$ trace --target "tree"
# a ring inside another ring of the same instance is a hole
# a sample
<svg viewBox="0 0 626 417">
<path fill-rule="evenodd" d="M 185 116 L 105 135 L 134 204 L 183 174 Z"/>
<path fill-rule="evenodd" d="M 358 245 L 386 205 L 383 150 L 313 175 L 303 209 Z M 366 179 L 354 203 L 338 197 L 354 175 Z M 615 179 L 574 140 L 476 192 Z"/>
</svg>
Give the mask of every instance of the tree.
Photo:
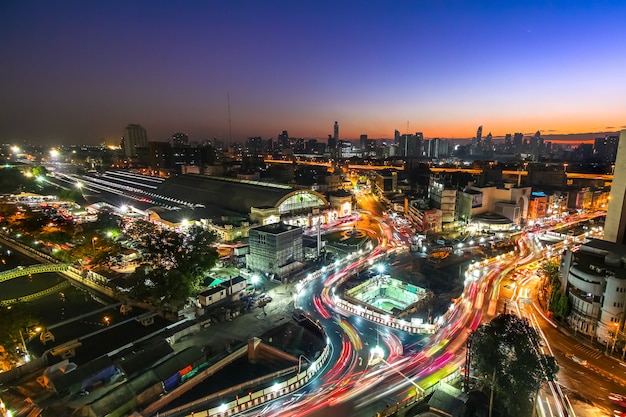
<svg viewBox="0 0 626 417">
<path fill-rule="evenodd" d="M 543 275 L 543 281 L 542 285 L 543 289 L 544 299 L 548 301 L 548 309 L 559 317 L 566 317 L 569 309 L 567 297 L 561 291 L 561 285 L 559 277 L 559 261 L 553 258 L 543 263 L 540 270 Z M 559 301 L 564 297 L 565 301 Z"/>
<path fill-rule="evenodd" d="M 48 173 L 47 167 L 39 165 L 32 168 L 32 173 L 33 177 L 37 178 L 41 177 L 45 177 Z"/>
<path fill-rule="evenodd" d="M 486 392 L 492 392 L 497 400 L 505 407 L 509 415 L 517 417 L 529 416 L 532 412 L 533 401 L 542 383 L 554 379 L 558 369 L 554 357 L 542 354 L 539 349 L 539 337 L 536 331 L 531 327 L 526 319 L 508 314 L 501 314 L 488 323 L 480 326 L 471 336 L 472 372 L 478 379 L 478 387 Z"/>
<path fill-rule="evenodd" d="M 22 360 L 20 353 L 23 349 L 22 342 L 22 338 L 28 338 L 27 328 L 36 325 L 35 319 L 21 309 L 19 304 L 8 308 L 4 307 L 0 307 L 0 314 L 2 318 L 0 321 L 0 371 L 8 371 Z"/>
<path fill-rule="evenodd" d="M 180 233 L 175 231 L 158 227 L 148 221 L 136 221 L 126 227 L 125 233 L 133 238 L 141 249 L 142 253 L 142 268 L 138 268 L 131 278 L 131 296 L 141 299 L 146 299 L 158 304 L 165 304 L 175 307 L 183 306 L 187 298 L 197 293 L 201 281 L 208 270 L 214 266 L 218 259 L 218 253 L 212 245 L 216 239 L 215 234 L 200 227 L 193 226 Z"/>
</svg>

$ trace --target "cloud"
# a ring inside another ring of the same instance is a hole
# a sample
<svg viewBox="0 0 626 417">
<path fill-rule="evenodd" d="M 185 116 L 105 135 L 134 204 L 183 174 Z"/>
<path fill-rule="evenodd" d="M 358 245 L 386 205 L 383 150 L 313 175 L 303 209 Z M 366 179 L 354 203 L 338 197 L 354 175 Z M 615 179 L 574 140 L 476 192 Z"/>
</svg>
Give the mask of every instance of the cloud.
<svg viewBox="0 0 626 417">
<path fill-rule="evenodd" d="M 551 130 L 542 130 L 542 132 L 550 133 L 553 132 L 557 132 L 557 130 L 549 129 Z"/>
<path fill-rule="evenodd" d="M 607 130 L 615 129 L 615 127 L 611 126 L 607 126 L 603 129 L 609 129 Z"/>
<path fill-rule="evenodd" d="M 626 125 L 623 125 L 619 128 L 626 129 Z"/>
</svg>

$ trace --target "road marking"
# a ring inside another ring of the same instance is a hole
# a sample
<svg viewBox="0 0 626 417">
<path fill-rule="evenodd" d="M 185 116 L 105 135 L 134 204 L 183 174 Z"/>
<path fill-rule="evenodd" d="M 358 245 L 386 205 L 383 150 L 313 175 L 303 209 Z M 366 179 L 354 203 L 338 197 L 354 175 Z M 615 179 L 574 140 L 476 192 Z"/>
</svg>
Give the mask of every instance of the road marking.
<svg viewBox="0 0 626 417">
<path fill-rule="evenodd" d="M 593 348 L 591 348 L 585 345 L 580 344 L 576 344 L 574 347 L 579 350 L 583 352 L 584 352 L 590 356 L 595 359 L 597 359 L 603 356 L 603 353 Z"/>
</svg>

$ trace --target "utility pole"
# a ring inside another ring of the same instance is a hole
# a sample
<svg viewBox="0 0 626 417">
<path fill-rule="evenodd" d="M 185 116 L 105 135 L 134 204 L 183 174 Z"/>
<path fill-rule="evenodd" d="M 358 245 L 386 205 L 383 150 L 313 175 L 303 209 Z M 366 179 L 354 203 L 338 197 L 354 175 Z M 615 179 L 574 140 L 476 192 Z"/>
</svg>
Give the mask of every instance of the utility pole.
<svg viewBox="0 0 626 417">
<path fill-rule="evenodd" d="M 467 339 L 466 344 L 466 351 L 465 368 L 464 385 L 464 389 L 467 394 L 470 389 L 470 379 L 471 357 L 471 351 L 472 337 L 471 333 Z"/>
</svg>

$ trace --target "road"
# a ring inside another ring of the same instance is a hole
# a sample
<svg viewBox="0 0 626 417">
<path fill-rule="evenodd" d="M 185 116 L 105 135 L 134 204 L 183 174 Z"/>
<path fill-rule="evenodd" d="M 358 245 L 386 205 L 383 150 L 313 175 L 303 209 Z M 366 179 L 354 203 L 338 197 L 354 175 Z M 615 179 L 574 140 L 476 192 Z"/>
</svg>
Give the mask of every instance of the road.
<svg viewBox="0 0 626 417">
<path fill-rule="evenodd" d="M 501 283 L 499 308 L 504 309 L 506 305 L 513 312 L 528 319 L 542 335 L 545 349 L 556 358 L 560 368 L 557 377 L 557 384 L 561 387 L 563 395 L 553 395 L 547 388 L 540 397 L 546 406 L 543 407 L 547 415 L 564 415 L 568 408 L 577 416 L 612 416 L 615 409 L 622 409 L 608 398 L 611 392 L 623 393 L 626 382 L 626 363 L 606 355 L 605 351 L 593 345 L 591 339 L 574 335 L 562 326 L 550 319 L 537 303 L 540 280 L 535 273 L 537 265 L 534 261 L 520 266 L 516 270 L 517 275 L 523 277 L 518 281 L 512 281 L 513 274 L 509 274 Z M 563 241 L 547 247 L 533 247 L 540 258 L 548 253 L 556 254 L 563 245 Z M 527 239 L 528 246 L 534 246 L 537 240 Z M 577 361 L 572 360 L 572 356 L 577 357 Z M 551 396 L 552 400 L 545 400 Z"/>
<path fill-rule="evenodd" d="M 366 221 L 370 225 L 378 221 L 380 233 L 380 246 L 368 254 L 338 261 L 335 265 L 322 273 L 320 279 L 312 279 L 299 286 L 297 306 L 305 311 L 325 329 L 333 349 L 329 366 L 320 372 L 314 383 L 301 392 L 278 401 L 263 410 L 264 415 L 286 416 L 319 415 L 346 415 L 370 417 L 408 398 L 422 392 L 445 376 L 463 366 L 465 359 L 465 342 L 470 332 L 475 329 L 493 306 L 493 284 L 503 269 L 508 267 L 516 261 L 513 255 L 501 256 L 493 260 L 491 265 L 473 266 L 464 293 L 441 319 L 441 328 L 435 336 L 412 335 L 371 322 L 343 311 L 333 302 L 335 291 L 342 282 L 358 271 L 372 267 L 391 250 L 407 245 L 406 241 L 393 234 L 393 225 L 388 225 L 378 216 L 371 212 Z"/>
</svg>

